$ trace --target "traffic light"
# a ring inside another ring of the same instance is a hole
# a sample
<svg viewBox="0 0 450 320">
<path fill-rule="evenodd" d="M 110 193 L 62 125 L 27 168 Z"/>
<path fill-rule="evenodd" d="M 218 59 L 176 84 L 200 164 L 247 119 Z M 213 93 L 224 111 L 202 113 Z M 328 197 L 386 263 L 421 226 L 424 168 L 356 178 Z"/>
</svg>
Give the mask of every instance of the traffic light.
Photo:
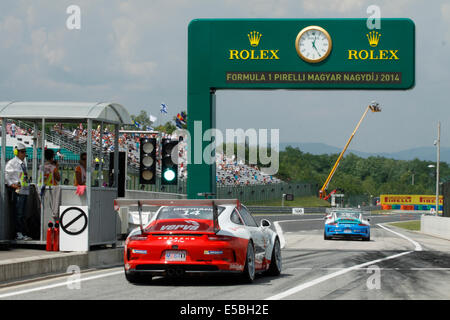
<svg viewBox="0 0 450 320">
<path fill-rule="evenodd" d="M 152 138 L 145 138 L 140 140 L 140 166 L 139 170 L 140 174 L 139 183 L 142 184 L 155 184 L 156 180 L 156 139 Z"/>
<path fill-rule="evenodd" d="M 178 141 L 173 141 L 169 139 L 162 139 L 161 162 L 161 185 L 177 185 L 178 175 L 178 166 L 177 162 L 178 152 L 174 152 L 172 156 L 172 151 L 177 148 Z"/>
</svg>

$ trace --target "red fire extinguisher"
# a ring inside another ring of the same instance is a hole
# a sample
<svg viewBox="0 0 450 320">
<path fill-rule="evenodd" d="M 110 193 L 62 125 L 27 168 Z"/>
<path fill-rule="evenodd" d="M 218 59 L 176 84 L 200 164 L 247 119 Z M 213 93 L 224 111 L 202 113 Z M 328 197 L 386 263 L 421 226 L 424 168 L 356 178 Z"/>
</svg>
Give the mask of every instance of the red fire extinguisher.
<svg viewBox="0 0 450 320">
<path fill-rule="evenodd" d="M 53 240 L 54 232 L 53 223 L 50 221 L 48 224 L 47 234 L 46 245 L 46 251 L 53 251 Z"/>
<path fill-rule="evenodd" d="M 54 229 L 53 240 L 53 251 L 59 251 L 59 221 L 56 221 Z"/>
</svg>

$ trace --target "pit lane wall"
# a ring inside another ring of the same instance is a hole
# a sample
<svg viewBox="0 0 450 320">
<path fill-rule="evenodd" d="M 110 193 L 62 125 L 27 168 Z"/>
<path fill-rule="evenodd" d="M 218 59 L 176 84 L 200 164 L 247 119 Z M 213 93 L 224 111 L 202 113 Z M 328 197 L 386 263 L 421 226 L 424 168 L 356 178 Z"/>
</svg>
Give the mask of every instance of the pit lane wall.
<svg viewBox="0 0 450 320">
<path fill-rule="evenodd" d="M 393 195 L 382 194 L 380 197 L 380 202 L 382 210 L 429 210 L 432 208 L 436 209 L 436 195 Z M 443 211 L 443 196 L 439 196 L 439 211 Z"/>
<path fill-rule="evenodd" d="M 450 217 L 446 217 L 430 216 L 422 215 L 421 220 L 421 232 L 442 238 L 450 240 Z"/>
</svg>

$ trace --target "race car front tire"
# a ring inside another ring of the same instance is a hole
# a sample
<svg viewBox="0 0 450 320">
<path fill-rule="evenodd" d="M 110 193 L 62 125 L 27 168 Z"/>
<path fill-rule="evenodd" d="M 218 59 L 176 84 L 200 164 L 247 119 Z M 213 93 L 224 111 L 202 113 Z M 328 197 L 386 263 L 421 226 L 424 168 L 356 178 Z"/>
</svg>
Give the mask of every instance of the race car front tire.
<svg viewBox="0 0 450 320">
<path fill-rule="evenodd" d="M 245 282 L 250 283 L 254 281 L 255 277 L 255 254 L 252 241 L 249 241 L 248 244 L 247 249 L 245 266 L 242 275 Z"/>
<path fill-rule="evenodd" d="M 270 265 L 268 271 L 267 269 L 267 274 L 272 276 L 276 276 L 280 275 L 282 269 L 282 265 L 281 252 L 280 242 L 278 238 L 276 238 L 274 245 L 273 251 L 272 252 Z"/>
</svg>

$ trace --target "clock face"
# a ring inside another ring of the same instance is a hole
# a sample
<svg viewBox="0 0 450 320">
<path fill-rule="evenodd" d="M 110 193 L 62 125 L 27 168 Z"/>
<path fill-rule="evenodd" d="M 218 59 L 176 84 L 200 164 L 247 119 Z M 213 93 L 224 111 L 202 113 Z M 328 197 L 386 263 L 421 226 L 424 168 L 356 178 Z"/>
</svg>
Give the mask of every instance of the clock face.
<svg viewBox="0 0 450 320">
<path fill-rule="evenodd" d="M 296 39 L 295 45 L 298 54 L 301 58 L 307 62 L 312 63 L 317 63 L 327 58 L 331 51 L 332 45 L 331 37 L 326 30 L 320 27 L 316 26 L 309 26 L 300 31 Z"/>
</svg>

